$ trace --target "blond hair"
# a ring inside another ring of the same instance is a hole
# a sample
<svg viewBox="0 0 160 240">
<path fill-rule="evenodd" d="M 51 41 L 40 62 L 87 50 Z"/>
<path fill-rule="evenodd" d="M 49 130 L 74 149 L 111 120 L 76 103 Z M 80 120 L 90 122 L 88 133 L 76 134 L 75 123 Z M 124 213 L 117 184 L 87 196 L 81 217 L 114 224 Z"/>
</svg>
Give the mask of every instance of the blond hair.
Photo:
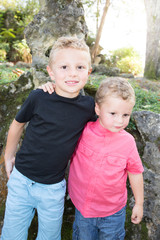
<svg viewBox="0 0 160 240">
<path fill-rule="evenodd" d="M 56 42 L 54 44 L 51 50 L 49 58 L 49 65 L 51 68 L 54 61 L 54 60 L 55 51 L 56 53 L 57 51 L 62 49 L 71 48 L 84 51 L 88 53 L 89 59 L 89 67 L 91 67 L 91 59 L 90 52 L 89 48 L 83 39 L 79 39 L 76 37 L 62 37 L 58 38 Z"/>
<path fill-rule="evenodd" d="M 106 97 L 111 96 L 115 97 L 119 97 L 124 100 L 132 102 L 134 105 L 135 103 L 135 94 L 134 90 L 131 85 L 127 80 L 120 77 L 109 77 L 111 78 L 107 78 L 103 81 L 101 83 L 96 93 L 95 100 L 98 105 L 99 105 L 105 101 Z"/>
</svg>

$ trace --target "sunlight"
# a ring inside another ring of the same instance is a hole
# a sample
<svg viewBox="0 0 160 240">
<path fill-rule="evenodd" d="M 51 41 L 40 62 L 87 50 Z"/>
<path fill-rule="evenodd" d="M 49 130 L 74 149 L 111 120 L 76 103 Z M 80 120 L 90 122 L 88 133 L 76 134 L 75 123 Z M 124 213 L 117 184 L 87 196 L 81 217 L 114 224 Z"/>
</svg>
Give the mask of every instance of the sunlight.
<svg viewBox="0 0 160 240">
<path fill-rule="evenodd" d="M 144 0 L 136 0 L 132 1 L 124 1 L 117 1 L 115 6 L 111 5 L 108 11 L 100 42 L 100 45 L 104 48 L 102 53 L 106 53 L 111 50 L 114 50 L 119 48 L 128 47 L 133 47 L 140 55 L 142 59 L 143 65 L 145 60 L 146 40 L 146 16 L 145 11 Z M 86 16 L 86 21 L 89 29 L 95 34 L 95 28 L 96 24 L 93 24 L 93 18 L 87 18 Z"/>
</svg>

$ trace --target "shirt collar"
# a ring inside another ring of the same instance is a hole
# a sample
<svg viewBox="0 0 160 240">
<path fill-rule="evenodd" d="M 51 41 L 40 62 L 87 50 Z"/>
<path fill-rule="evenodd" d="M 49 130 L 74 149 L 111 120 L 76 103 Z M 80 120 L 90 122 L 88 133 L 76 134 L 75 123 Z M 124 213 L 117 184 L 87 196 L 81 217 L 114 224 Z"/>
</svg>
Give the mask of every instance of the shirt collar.
<svg viewBox="0 0 160 240">
<path fill-rule="evenodd" d="M 100 123 L 99 119 L 97 119 L 97 122 L 96 120 L 94 127 L 95 125 L 95 130 L 98 135 L 105 135 L 103 136 L 108 135 L 113 135 L 114 133 L 103 127 Z"/>
</svg>

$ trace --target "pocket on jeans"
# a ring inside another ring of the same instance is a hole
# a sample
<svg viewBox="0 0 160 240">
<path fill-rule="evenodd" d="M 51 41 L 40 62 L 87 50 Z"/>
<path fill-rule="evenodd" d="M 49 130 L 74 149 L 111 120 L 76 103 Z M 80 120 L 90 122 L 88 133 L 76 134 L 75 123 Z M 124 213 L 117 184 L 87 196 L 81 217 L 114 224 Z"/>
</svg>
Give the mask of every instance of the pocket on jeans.
<svg viewBox="0 0 160 240">
<path fill-rule="evenodd" d="M 64 188 L 66 187 L 66 180 L 65 179 L 61 181 L 61 187 Z"/>
<path fill-rule="evenodd" d="M 11 186 L 10 185 L 10 183 L 11 183 L 15 180 L 13 179 L 17 177 L 15 176 L 16 174 L 14 168 L 16 167 L 14 167 L 11 173 L 7 183 L 7 187 Z"/>
<path fill-rule="evenodd" d="M 112 215 L 115 216 L 119 216 L 123 215 L 126 211 L 126 206 L 124 207 L 119 211 Z"/>
</svg>

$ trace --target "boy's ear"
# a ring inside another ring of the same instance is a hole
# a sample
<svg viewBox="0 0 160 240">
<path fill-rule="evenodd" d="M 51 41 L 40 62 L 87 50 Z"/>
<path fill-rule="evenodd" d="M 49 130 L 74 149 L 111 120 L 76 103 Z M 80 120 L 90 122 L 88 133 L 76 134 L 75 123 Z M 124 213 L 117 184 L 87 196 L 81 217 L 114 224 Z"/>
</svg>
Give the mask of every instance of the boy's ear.
<svg viewBox="0 0 160 240">
<path fill-rule="evenodd" d="M 88 72 L 88 75 L 90 75 L 92 71 L 92 67 L 91 67 Z"/>
<path fill-rule="evenodd" d="M 54 81 L 54 76 L 53 72 L 49 66 L 47 66 L 47 71 L 52 81 L 53 79 Z"/>
<path fill-rule="evenodd" d="M 99 106 L 96 102 L 95 104 L 95 111 L 97 115 L 98 116 L 99 116 L 100 110 Z"/>
</svg>

